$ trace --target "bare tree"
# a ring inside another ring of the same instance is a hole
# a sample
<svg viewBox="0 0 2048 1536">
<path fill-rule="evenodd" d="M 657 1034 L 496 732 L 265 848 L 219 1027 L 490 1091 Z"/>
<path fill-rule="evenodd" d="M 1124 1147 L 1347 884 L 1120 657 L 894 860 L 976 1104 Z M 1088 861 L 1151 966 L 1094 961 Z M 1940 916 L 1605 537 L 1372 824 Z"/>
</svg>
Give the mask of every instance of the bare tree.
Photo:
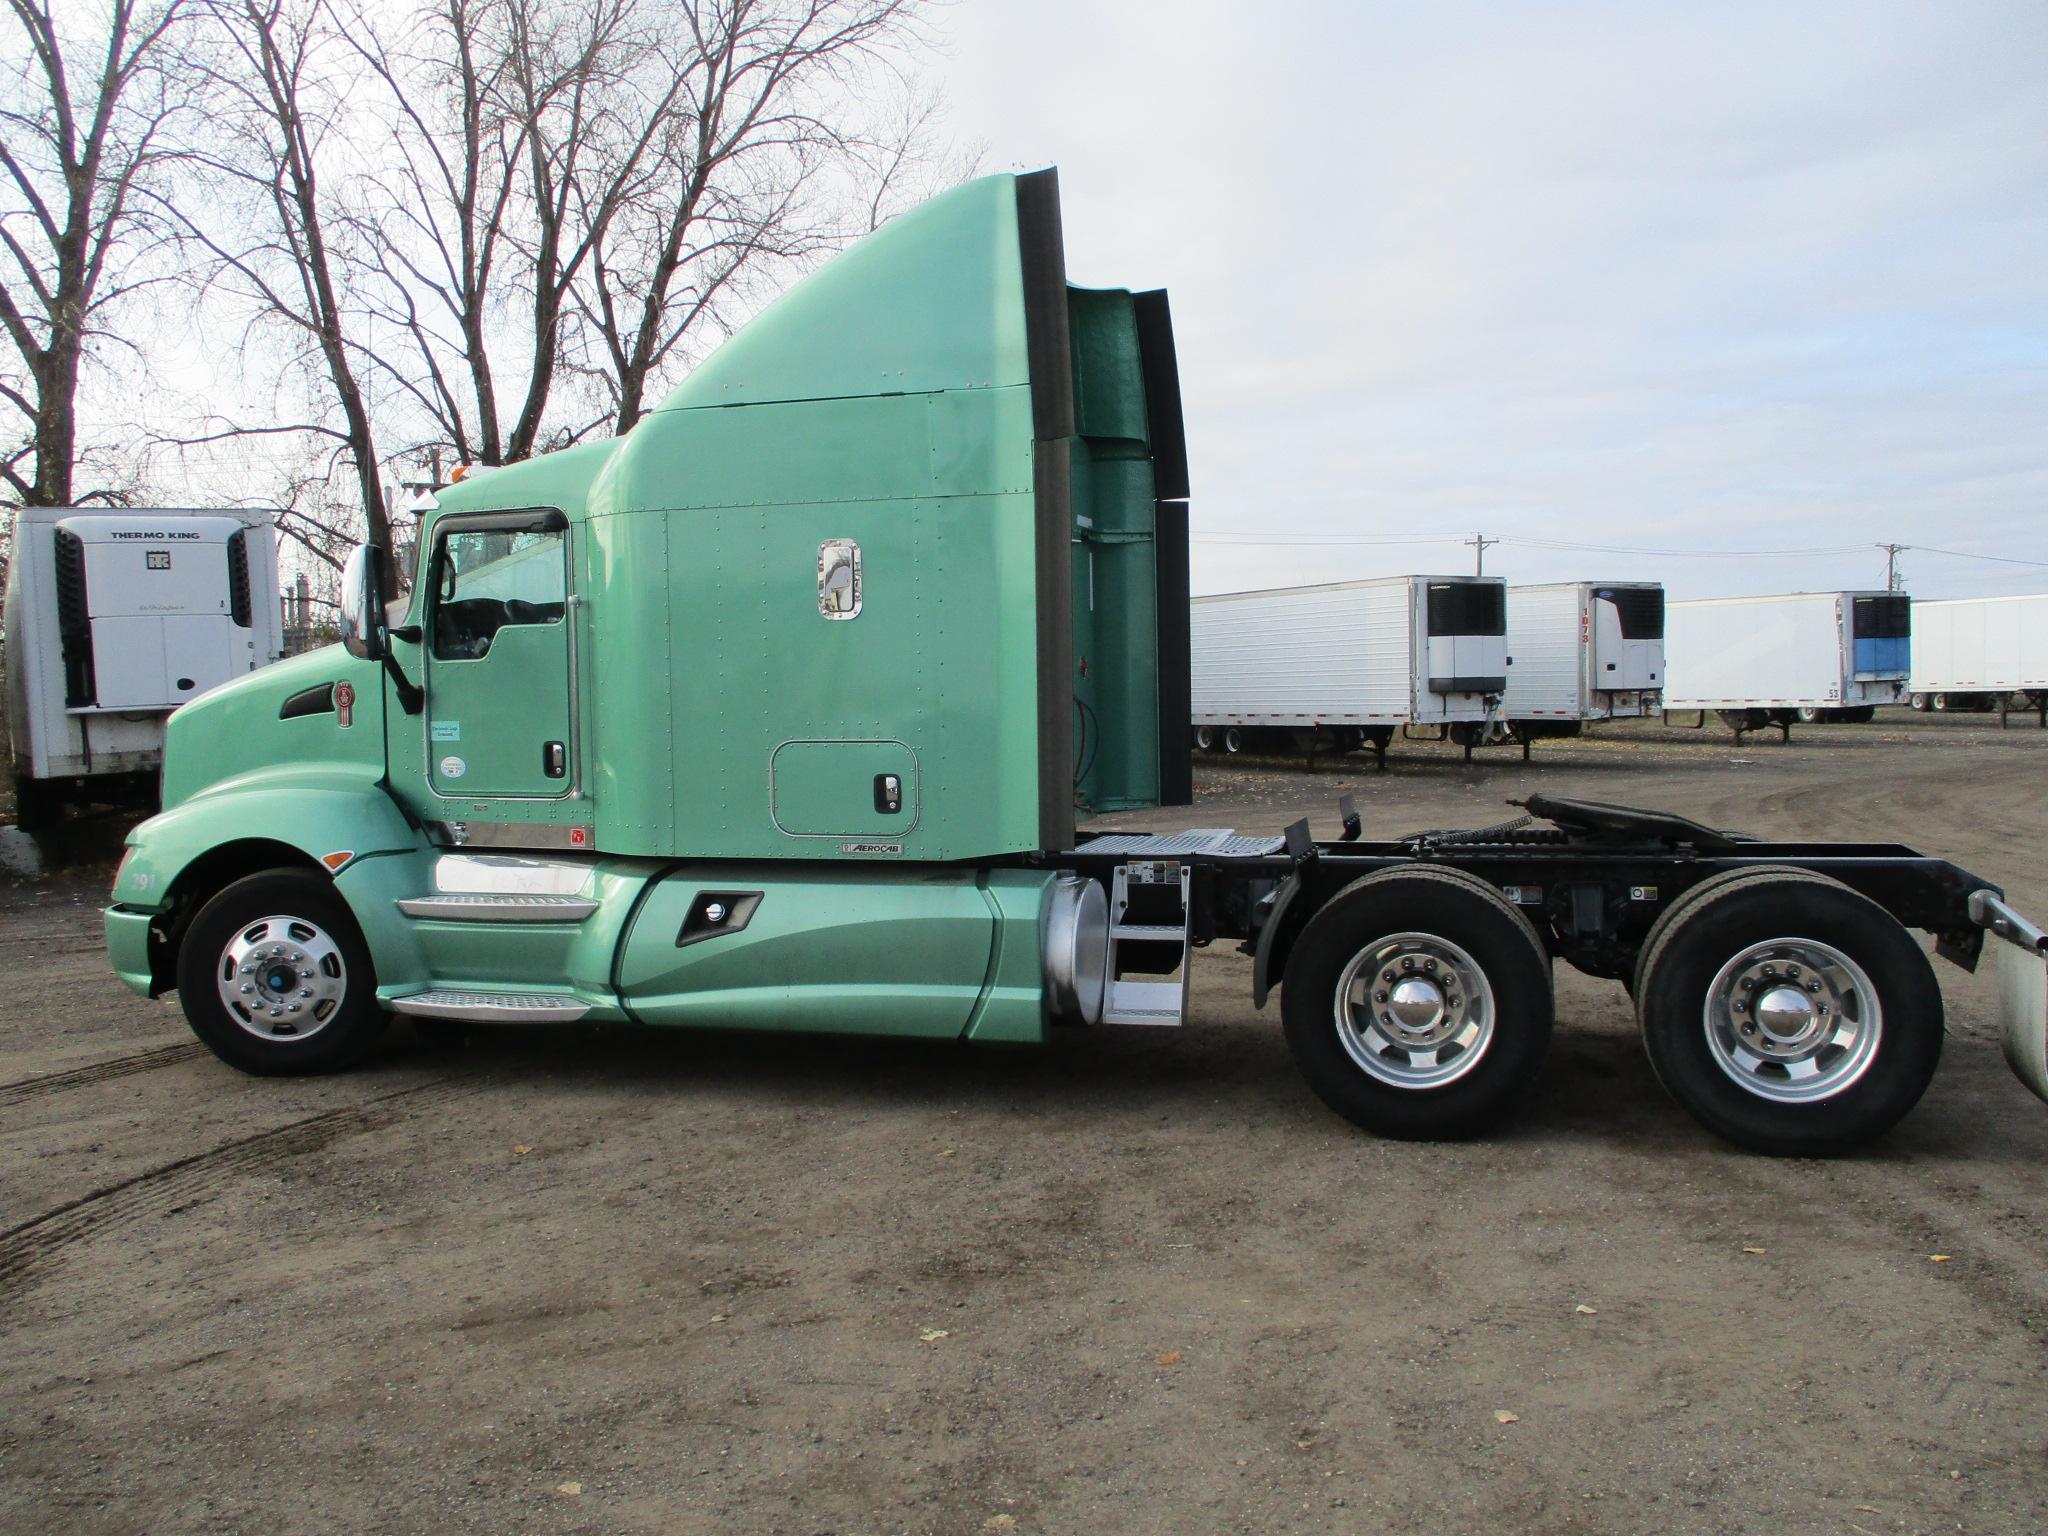
<svg viewBox="0 0 2048 1536">
<path fill-rule="evenodd" d="M 698 327 L 722 328 L 721 305 L 751 272 L 767 263 L 801 263 L 874 226 L 912 173 L 930 169 L 933 118 L 894 69 L 894 50 L 917 34 L 922 0 L 659 0 L 665 24 L 646 68 L 681 85 L 639 164 L 582 215 L 593 245 L 586 274 L 575 290 L 577 314 L 601 359 L 609 422 L 617 432 L 629 429 L 644 411 L 649 389 Z M 891 97 L 910 106 L 880 126 L 862 119 L 866 101 Z M 850 205 L 827 194 L 834 172 L 859 189 Z"/>
<path fill-rule="evenodd" d="M 378 356 L 395 389 L 408 394 L 459 458 L 493 465 L 529 457 L 540 442 L 561 364 L 563 315 L 593 237 L 575 218 L 586 204 L 610 205 L 619 179 L 632 175 L 676 93 L 675 81 L 640 101 L 633 72 L 651 48 L 646 0 L 438 0 L 393 44 L 366 27 L 356 29 L 357 46 L 396 106 L 395 168 L 377 180 L 378 194 L 365 215 L 364 243 L 382 278 L 371 311 L 408 341 Z"/>
<path fill-rule="evenodd" d="M 396 113 L 395 152 L 363 203 L 360 243 L 378 280 L 360 291 L 381 332 L 404 340 L 378 347 L 374 363 L 393 396 L 409 399 L 428 429 L 420 441 L 446 444 L 459 460 L 504 463 L 639 418 L 647 391 L 692 328 L 717 323 L 722 303 L 764 262 L 801 262 L 870 226 L 931 135 L 928 110 L 900 112 L 880 135 L 853 120 L 874 115 L 870 98 L 908 97 L 908 86 L 889 70 L 891 50 L 912 35 L 922 0 L 438 0 L 387 41 L 367 23 L 350 32 Z"/>
<path fill-rule="evenodd" d="M 6 61 L 5 97 L 0 97 L 0 240 L 9 261 L 0 268 L 0 320 L 20 367 L 0 369 L 0 398 L 19 415 L 21 437 L 0 451 L 0 482 L 9 498 L 34 506 L 121 499 L 116 486 L 80 490 L 79 391 L 90 342 L 114 336 L 109 317 L 125 298 L 164 276 L 139 258 L 156 233 L 153 205 L 143 196 L 173 155 L 166 129 L 178 110 L 180 87 L 170 53 L 191 10 L 190 0 L 103 0 L 91 17 L 50 0 L 5 0 L 26 47 L 25 56 Z"/>
<path fill-rule="evenodd" d="M 352 56 L 329 0 L 193 0 L 206 16 L 211 47 L 202 66 L 209 93 L 209 140 L 191 155 L 205 173 L 207 197 L 190 196 L 178 209 L 186 231 L 211 257 L 214 290 L 231 294 L 261 334 L 285 336 L 291 362 L 309 375 L 324 406 L 301 421 L 223 424 L 218 431 L 178 440 L 187 447 L 223 438 L 284 435 L 325 442 L 330 463 L 349 472 L 367 541 L 389 548 L 390 531 L 368 393 L 364 385 L 347 279 L 348 253 L 337 245 L 336 233 L 351 227 L 328 186 L 329 171 L 346 176 Z M 322 515 L 300 514 L 304 530 L 288 516 L 279 526 L 326 559 L 335 512 L 322 497 Z M 326 476 L 294 475 L 299 491 Z"/>
</svg>

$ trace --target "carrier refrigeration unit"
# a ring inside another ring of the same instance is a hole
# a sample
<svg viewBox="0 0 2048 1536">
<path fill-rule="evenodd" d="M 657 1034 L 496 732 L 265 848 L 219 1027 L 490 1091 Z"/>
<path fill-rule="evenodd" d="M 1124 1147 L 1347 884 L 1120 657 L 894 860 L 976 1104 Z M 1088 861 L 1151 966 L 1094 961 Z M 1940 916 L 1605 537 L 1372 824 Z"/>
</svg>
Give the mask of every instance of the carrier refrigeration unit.
<svg viewBox="0 0 2048 1536">
<path fill-rule="evenodd" d="M 1652 715 L 1659 711 L 1664 680 L 1665 598 L 1661 584 L 1645 582 L 1569 582 L 1511 587 L 1507 595 L 1507 688 L 1502 711 L 1526 754 L 1530 742 L 1542 736 L 1577 736 L 1585 722 Z"/>
<path fill-rule="evenodd" d="M 2020 707 L 2048 713 L 2048 593 L 2019 596 L 1913 602 L 1912 609 L 1913 634 L 1909 692 L 1913 709 L 1939 711 Z"/>
<path fill-rule="evenodd" d="M 1862 723 L 1871 719 L 1877 706 L 1904 701 L 1908 671 L 1911 627 L 1911 599 L 1897 592 L 1844 591 L 1672 602 L 1666 608 L 1666 711 L 1712 710 L 1737 734 L 1774 725 L 1787 734 L 1794 720 Z"/>
<path fill-rule="evenodd" d="M 19 822 L 30 830 L 53 817 L 67 800 L 153 800 L 168 714 L 214 687 L 280 658 L 282 630 L 273 513 L 260 510 L 26 508 L 17 513 L 5 602 L 9 743 Z"/>
<path fill-rule="evenodd" d="M 1943 1042 L 1942 994 L 1912 925 L 1968 966 L 1996 933 L 2015 1068 L 2048 1098 L 2048 940 L 1981 877 L 1900 845 L 1757 841 L 1658 812 L 1530 796 L 1525 821 L 1455 833 L 1374 830 L 1340 802 L 1344 836 L 1190 828 L 1189 722 L 1188 472 L 1167 296 L 1067 283 L 1055 178 L 1044 172 L 971 181 L 888 223 L 767 307 L 625 434 L 512 465 L 443 491 L 421 527 L 420 581 L 393 612 L 383 550 L 358 550 L 342 579 L 342 642 L 236 680 L 170 717 L 162 813 L 133 830 L 105 918 L 113 968 L 138 993 L 176 993 L 197 1036 L 223 1060 L 255 1075 L 336 1071 L 373 1053 L 393 1012 L 419 1019 L 841 1033 L 1045 1046 L 1073 1028 L 1180 1024 L 1197 950 L 1227 940 L 1249 955 L 1250 1008 L 1278 996 L 1281 1028 L 1309 1084 L 1340 1115 L 1392 1136 L 1475 1135 L 1545 1084 L 1555 960 L 1628 984 L 1660 1083 L 1721 1135 L 1771 1152 L 1836 1152 L 1884 1132 L 1927 1087 Z M 1505 672 L 1501 584 L 1411 579 L 1192 606 L 1256 616 L 1208 633 L 1205 668 L 1234 642 L 1277 684 L 1244 717 L 1483 724 Z M 1107 808 L 1156 810 L 1153 829 L 1090 827 Z M 1381 681 L 1355 629 L 1375 630 L 1391 656 Z"/>
<path fill-rule="evenodd" d="M 1206 596 L 1192 602 L 1191 633 L 1193 723 L 1197 747 L 1229 752 L 1278 746 L 1351 750 L 1370 744 L 1384 765 L 1385 746 L 1396 730 L 1419 724 L 1470 749 L 1484 742 L 1498 721 L 1507 670 L 1505 582 L 1495 577 L 1404 576 Z"/>
</svg>

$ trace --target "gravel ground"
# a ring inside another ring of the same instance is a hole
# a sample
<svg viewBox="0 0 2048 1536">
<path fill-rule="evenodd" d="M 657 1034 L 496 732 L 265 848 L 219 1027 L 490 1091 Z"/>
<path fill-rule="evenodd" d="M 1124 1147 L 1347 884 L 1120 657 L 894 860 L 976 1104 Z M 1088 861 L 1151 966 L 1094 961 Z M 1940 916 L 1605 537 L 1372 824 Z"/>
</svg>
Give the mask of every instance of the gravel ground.
<svg viewBox="0 0 2048 1536">
<path fill-rule="evenodd" d="M 429 1044 L 400 1030 L 374 1069 L 324 1081 L 252 1081 L 201 1053 L 172 1005 L 137 1001 L 108 975 L 96 932 L 108 831 L 85 829 L 69 851 L 84 868 L 0 890 L 0 1530 L 321 1532 L 1640 1531 L 2036 1532 L 2047 1528 L 2048 1112 L 2006 1074 L 1995 1041 L 1994 982 L 1941 965 L 1952 1038 L 1924 1104 L 1876 1149 L 1838 1162 L 1761 1160 L 1715 1142 L 1666 1101 L 1646 1067 L 1620 989 L 1560 970 L 1559 1033 L 1532 1110 L 1493 1139 L 1458 1146 L 1380 1143 L 1333 1119 L 1295 1076 L 1272 1010 L 1249 1006 L 1250 961 L 1223 946 L 1200 956 L 1185 1030 L 1080 1032 L 1030 1053 L 870 1042 L 544 1029 Z M 1397 746 L 1393 771 L 1205 763 L 1195 809 L 1117 820 L 1272 831 L 1301 813 L 1334 836 L 1336 793 L 1354 788 L 1372 836 L 1500 819 L 1503 798 L 1532 788 L 1638 802 L 1772 834 L 1900 838 L 1995 878 L 2026 911 L 2048 914 L 2048 733 L 1888 714 L 1877 726 L 1797 729 L 1790 745 L 1641 727 L 1465 767 L 1449 751 Z"/>
</svg>

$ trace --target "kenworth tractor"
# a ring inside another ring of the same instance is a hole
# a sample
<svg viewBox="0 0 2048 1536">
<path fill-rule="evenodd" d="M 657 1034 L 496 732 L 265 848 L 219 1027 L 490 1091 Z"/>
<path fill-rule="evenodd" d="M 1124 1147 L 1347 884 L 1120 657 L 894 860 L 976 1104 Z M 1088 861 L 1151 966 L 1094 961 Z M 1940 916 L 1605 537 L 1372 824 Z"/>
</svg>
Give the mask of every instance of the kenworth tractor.
<svg viewBox="0 0 2048 1536">
<path fill-rule="evenodd" d="M 1180 1023 L 1194 947 L 1237 939 L 1255 955 L 1253 1003 L 1280 989 L 1285 1035 L 1311 1087 L 1342 1116 L 1385 1135 L 1455 1137 L 1492 1126 L 1534 1081 L 1552 1031 L 1554 959 L 1630 987 L 1652 1063 L 1671 1095 L 1719 1134 L 1771 1153 L 1836 1152 L 1886 1130 L 1916 1103 L 1937 1064 L 1944 1005 L 1915 926 L 1950 960 L 1973 967 L 1989 929 L 2004 957 L 2008 1054 L 2046 1097 L 2043 937 L 1978 876 L 1896 845 L 1764 843 L 1657 812 L 1532 797 L 1518 825 L 1368 842 L 1349 808 L 1340 841 L 1202 830 L 1092 836 L 1076 829 L 1095 813 L 1190 803 L 1188 470 L 1166 294 L 1068 286 L 1054 172 L 973 180 L 902 216 L 814 273 L 742 330 L 629 432 L 459 482 L 424 519 L 412 593 L 395 606 L 384 552 L 359 549 L 345 573 L 343 641 L 212 690 L 170 718 L 162 813 L 133 832 L 105 919 L 114 968 L 139 993 L 177 992 L 195 1033 L 225 1061 L 253 1074 L 328 1072 L 362 1060 L 395 1014 L 466 1021 L 607 1022 L 1041 1044 L 1066 1027 Z"/>
</svg>

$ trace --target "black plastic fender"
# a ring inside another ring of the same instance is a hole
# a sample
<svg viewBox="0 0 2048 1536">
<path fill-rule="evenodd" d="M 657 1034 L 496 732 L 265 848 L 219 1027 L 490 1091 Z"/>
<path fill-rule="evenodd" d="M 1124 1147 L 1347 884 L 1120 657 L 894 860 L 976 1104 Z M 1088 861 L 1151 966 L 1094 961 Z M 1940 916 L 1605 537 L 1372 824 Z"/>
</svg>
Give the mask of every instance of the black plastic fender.
<svg viewBox="0 0 2048 1536">
<path fill-rule="evenodd" d="M 1271 909 L 1260 929 L 1255 950 L 1252 996 L 1255 1008 L 1264 1009 L 1272 984 L 1279 979 L 1278 970 L 1284 966 L 1287 949 L 1291 947 L 1294 935 L 1290 932 L 1284 947 L 1278 941 L 1290 907 L 1302 890 L 1301 874 L 1297 872 L 1286 877 L 1275 890 Z"/>
</svg>

